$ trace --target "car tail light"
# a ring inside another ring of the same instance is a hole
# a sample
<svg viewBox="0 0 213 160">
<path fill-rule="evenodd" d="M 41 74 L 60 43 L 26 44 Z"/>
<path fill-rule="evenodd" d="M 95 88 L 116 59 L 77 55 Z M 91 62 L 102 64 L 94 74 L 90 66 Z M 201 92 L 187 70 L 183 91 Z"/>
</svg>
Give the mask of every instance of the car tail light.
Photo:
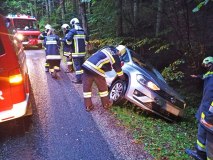
<svg viewBox="0 0 213 160">
<path fill-rule="evenodd" d="M 23 79 L 22 75 L 19 69 L 14 69 L 16 70 L 11 71 L 9 77 L 9 81 L 11 88 L 11 96 L 13 104 L 14 104 L 24 101 L 26 97 L 24 86 Z"/>
</svg>

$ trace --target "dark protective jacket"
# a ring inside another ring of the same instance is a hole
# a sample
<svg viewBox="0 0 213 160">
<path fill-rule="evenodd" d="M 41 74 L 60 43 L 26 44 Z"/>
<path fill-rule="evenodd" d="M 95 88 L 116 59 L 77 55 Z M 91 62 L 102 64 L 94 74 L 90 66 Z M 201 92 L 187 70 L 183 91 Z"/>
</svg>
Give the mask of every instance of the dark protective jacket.
<svg viewBox="0 0 213 160">
<path fill-rule="evenodd" d="M 46 55 L 60 55 L 60 50 L 59 52 L 60 46 L 60 41 L 58 36 L 54 34 L 50 34 L 52 35 L 47 36 L 44 40 L 43 44 L 46 49 Z"/>
<path fill-rule="evenodd" d="M 65 37 L 62 39 L 61 39 L 63 46 L 63 52 L 66 53 L 66 52 L 71 53 L 72 51 L 72 45 L 71 44 L 67 44 L 66 40 L 69 32 L 69 30 L 66 30 Z"/>
<path fill-rule="evenodd" d="M 203 87 L 203 96 L 201 102 L 201 103 L 197 112 L 196 117 L 198 121 L 199 121 L 201 117 L 201 113 L 203 112 L 207 112 L 209 110 L 209 106 L 210 106 L 213 99 L 213 71 L 208 71 L 207 73 L 203 75 L 204 84 Z"/>
<path fill-rule="evenodd" d="M 74 28 L 70 30 L 65 38 L 67 44 L 70 45 L 71 45 L 72 51 L 72 57 L 84 57 L 86 53 L 86 36 L 84 30 L 78 25 L 74 25 Z"/>
<path fill-rule="evenodd" d="M 202 114 L 202 118 L 209 124 L 209 126 L 203 125 L 204 127 L 205 128 L 213 134 L 213 100 L 210 106 L 208 111 L 207 112 L 203 112 Z"/>
<path fill-rule="evenodd" d="M 83 67 L 87 69 L 104 77 L 105 77 L 105 72 L 113 70 L 112 69 L 112 68 L 115 70 L 118 76 L 123 76 L 123 72 L 121 68 L 121 62 L 119 57 L 116 53 L 119 51 L 114 47 L 110 46 L 101 49 L 88 58 L 83 64 Z"/>
</svg>

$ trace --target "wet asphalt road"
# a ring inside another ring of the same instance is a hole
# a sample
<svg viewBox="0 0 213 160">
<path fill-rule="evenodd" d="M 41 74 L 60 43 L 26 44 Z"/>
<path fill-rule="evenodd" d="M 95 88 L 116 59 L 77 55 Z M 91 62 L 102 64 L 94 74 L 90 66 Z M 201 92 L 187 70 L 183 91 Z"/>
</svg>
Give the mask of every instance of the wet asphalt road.
<svg viewBox="0 0 213 160">
<path fill-rule="evenodd" d="M 28 122 L 26 123 L 23 119 L 12 121 L 10 121 L 0 125 L 0 160 L 79 160 L 112 160 L 116 159 L 110 149 L 110 148 L 99 130 L 90 113 L 86 112 L 83 105 L 83 100 L 76 91 L 68 76 L 63 72 L 59 72 L 59 80 L 52 79 L 50 75 L 44 71 L 44 66 L 45 58 L 43 50 L 27 50 L 26 53 L 27 57 L 27 61 L 31 83 L 32 91 L 32 95 L 31 99 L 33 107 L 32 125 Z"/>
</svg>

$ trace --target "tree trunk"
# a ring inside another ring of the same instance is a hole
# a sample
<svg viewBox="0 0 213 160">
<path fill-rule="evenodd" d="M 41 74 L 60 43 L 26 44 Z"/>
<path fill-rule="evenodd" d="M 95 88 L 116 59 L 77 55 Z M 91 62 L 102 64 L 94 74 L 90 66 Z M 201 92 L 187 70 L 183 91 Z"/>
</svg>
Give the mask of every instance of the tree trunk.
<svg viewBox="0 0 213 160">
<path fill-rule="evenodd" d="M 49 14 L 50 16 L 52 13 L 51 0 L 47 0 L 48 2 Z"/>
<path fill-rule="evenodd" d="M 162 0 L 158 0 L 158 9 L 157 13 L 156 26 L 156 33 L 155 34 L 157 38 L 159 36 L 161 21 L 162 7 Z"/>
<path fill-rule="evenodd" d="M 81 3 L 80 1 L 79 5 L 80 3 L 79 8 L 79 12 L 82 22 L 82 26 L 88 38 L 88 24 L 87 26 L 88 22 L 87 24 L 86 10 L 86 3 L 84 2 Z"/>
<path fill-rule="evenodd" d="M 116 23 L 117 21 L 115 28 L 116 26 L 116 36 L 122 36 L 123 34 L 123 27 L 122 22 L 123 24 L 122 13 L 122 0 L 117 0 L 115 1 L 114 1 L 116 9 Z"/>
<path fill-rule="evenodd" d="M 73 5 L 73 13 L 76 17 L 78 14 L 78 3 L 79 5 L 78 0 L 72 0 L 73 2 L 72 1 Z"/>
<path fill-rule="evenodd" d="M 49 0 L 45 0 L 46 12 L 46 14 L 48 18 L 48 23 L 50 23 L 50 18 L 49 9 L 49 5 L 48 4 Z"/>
<path fill-rule="evenodd" d="M 61 12 L 62 23 L 66 22 L 65 21 L 65 0 L 60 0 Z"/>
<path fill-rule="evenodd" d="M 36 0 L 34 0 L 34 15 L 37 19 L 37 4 Z"/>
</svg>

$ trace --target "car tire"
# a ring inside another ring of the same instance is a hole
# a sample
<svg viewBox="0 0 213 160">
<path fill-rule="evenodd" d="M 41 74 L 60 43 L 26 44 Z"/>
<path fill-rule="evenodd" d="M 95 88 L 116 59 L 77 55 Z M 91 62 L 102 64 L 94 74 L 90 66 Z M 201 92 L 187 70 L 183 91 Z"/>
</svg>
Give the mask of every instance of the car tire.
<svg viewBox="0 0 213 160">
<path fill-rule="evenodd" d="M 124 104 L 128 101 L 125 98 L 125 94 L 127 87 L 127 82 L 125 81 L 120 80 L 116 80 L 111 86 L 109 90 L 109 95 L 111 100 L 113 100 L 114 104 Z"/>
</svg>

